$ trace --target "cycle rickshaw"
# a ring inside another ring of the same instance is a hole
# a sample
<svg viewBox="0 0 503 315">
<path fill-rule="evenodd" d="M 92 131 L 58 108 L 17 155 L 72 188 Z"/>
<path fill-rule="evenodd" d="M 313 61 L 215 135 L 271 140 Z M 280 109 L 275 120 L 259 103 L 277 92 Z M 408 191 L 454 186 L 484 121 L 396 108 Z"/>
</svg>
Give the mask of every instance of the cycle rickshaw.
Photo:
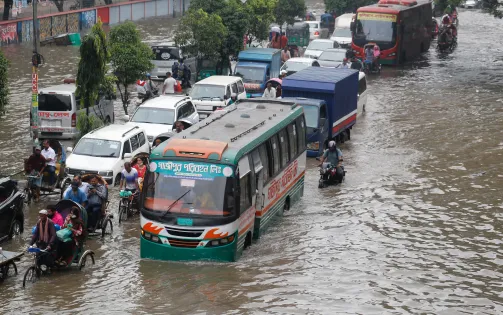
<svg viewBox="0 0 503 315">
<path fill-rule="evenodd" d="M 124 221 L 133 216 L 137 212 L 139 212 L 139 207 L 138 200 L 143 187 L 143 182 L 144 174 L 143 172 L 143 176 L 139 176 L 138 180 L 139 186 L 139 190 L 134 193 L 126 191 L 121 192 L 119 206 L 118 217 L 119 215 L 119 224 Z M 138 153 L 131 161 L 131 167 L 135 169 L 138 159 L 141 159 L 145 168 L 145 173 L 149 163 L 149 153 Z"/>
<path fill-rule="evenodd" d="M 88 219 L 86 210 L 82 206 L 71 200 L 61 200 L 55 206 L 56 210 L 65 218 L 71 211 L 72 207 L 77 207 L 80 213 L 80 217 L 83 222 L 83 237 L 79 240 L 79 244 L 75 246 L 71 260 L 66 266 L 61 266 L 57 264 L 53 264 L 52 266 L 47 266 L 40 264 L 41 259 L 43 255 L 53 255 L 53 253 L 42 250 L 38 248 L 29 248 L 28 252 L 34 255 L 34 261 L 33 265 L 29 267 L 25 273 L 23 280 L 23 287 L 31 283 L 35 283 L 39 279 L 41 275 L 49 273 L 47 267 L 49 267 L 53 270 L 64 269 L 70 268 L 75 265 L 81 270 L 85 267 L 89 259 L 94 266 L 95 262 L 94 253 L 92 250 L 85 250 L 85 241 L 87 234 L 85 229 Z"/>
<path fill-rule="evenodd" d="M 95 176 L 98 180 L 99 184 L 103 185 L 106 190 L 106 198 L 102 205 L 102 211 L 100 212 L 100 216 L 97 221 L 96 226 L 92 227 L 88 227 L 93 231 L 88 234 L 91 236 L 98 235 L 100 234 L 95 231 L 100 230 L 101 232 L 101 236 L 104 237 L 107 235 L 112 235 L 113 231 L 113 226 L 112 222 L 113 214 L 108 212 L 109 198 L 108 194 L 109 192 L 108 185 L 105 179 L 99 175 L 95 174 L 85 174 L 81 176 L 81 181 L 84 182 L 89 183 L 92 177 Z"/>
</svg>

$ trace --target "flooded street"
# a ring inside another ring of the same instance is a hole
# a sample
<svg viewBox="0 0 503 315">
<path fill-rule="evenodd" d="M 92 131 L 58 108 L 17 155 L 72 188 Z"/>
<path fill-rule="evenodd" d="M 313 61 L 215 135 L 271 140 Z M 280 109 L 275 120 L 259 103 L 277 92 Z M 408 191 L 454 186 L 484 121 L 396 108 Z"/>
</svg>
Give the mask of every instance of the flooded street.
<svg viewBox="0 0 503 315">
<path fill-rule="evenodd" d="M 32 260 L 26 254 L 18 265 L 19 275 L 0 284 L 0 313 L 51 313 L 212 314 L 373 314 L 396 313 L 453 314 L 501 314 L 503 310 L 503 194 L 503 49 L 501 45 L 502 21 L 476 11 L 460 11 L 458 46 L 452 54 L 441 55 L 433 47 L 421 59 L 402 68 L 384 68 L 380 76 L 371 76 L 369 83 L 369 101 L 366 114 L 357 122 L 350 141 L 342 145 L 347 173 L 346 180 L 341 186 L 318 189 L 318 171 L 315 160 L 308 160 L 304 198 L 282 217 L 235 263 L 182 263 L 139 260 L 139 217 L 119 226 L 117 216 L 118 199 L 111 200 L 109 208 L 115 215 L 113 236 L 104 239 L 92 237 L 85 245 L 96 253 L 96 264 L 80 271 L 74 269 L 44 277 L 27 289 L 22 289 L 22 277 Z M 31 86 L 30 63 L 31 48 L 27 46 L 11 46 L 2 49 L 12 64 L 10 75 L 11 103 L 6 117 L 0 122 L 0 143 L 2 147 L 3 173 L 12 173 L 20 169 L 30 149 L 28 129 Z M 46 47 L 41 50 L 47 64 L 40 72 L 40 87 L 61 83 L 64 78 L 75 76 L 78 51 L 75 47 Z M 172 29 L 163 18 L 138 23 L 148 41 L 162 41 Z M 29 232 L 37 219 L 38 206 L 25 210 L 25 234 L 1 246 L 6 250 L 25 251 Z M 122 105 L 116 102 L 116 117 L 122 117 Z M 118 196 L 118 190 L 111 190 L 111 196 Z"/>
</svg>

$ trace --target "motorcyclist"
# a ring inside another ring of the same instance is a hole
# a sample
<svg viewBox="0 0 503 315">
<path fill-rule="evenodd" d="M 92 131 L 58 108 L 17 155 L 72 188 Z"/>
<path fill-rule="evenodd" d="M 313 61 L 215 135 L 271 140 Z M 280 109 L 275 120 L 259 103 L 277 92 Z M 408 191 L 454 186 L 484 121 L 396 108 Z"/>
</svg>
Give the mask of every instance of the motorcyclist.
<svg viewBox="0 0 503 315">
<path fill-rule="evenodd" d="M 451 36 L 455 41 L 457 38 L 457 30 L 455 26 L 452 23 L 450 16 L 447 14 L 445 14 L 442 18 L 442 26 L 448 29 L 450 37 Z"/>
<path fill-rule="evenodd" d="M 331 167 L 336 169 L 335 180 L 340 183 L 344 176 L 344 169 L 342 164 L 343 158 L 342 152 L 336 145 L 335 141 L 331 140 L 328 144 L 328 149 L 324 153 L 320 160 L 320 167 L 327 167 L 327 164 L 323 164 L 326 160 Z"/>
<path fill-rule="evenodd" d="M 141 100 L 143 102 L 149 98 L 150 98 L 152 94 L 150 88 L 150 87 L 146 80 L 144 80 L 139 79 L 136 83 L 136 89 L 138 96 Z"/>
</svg>

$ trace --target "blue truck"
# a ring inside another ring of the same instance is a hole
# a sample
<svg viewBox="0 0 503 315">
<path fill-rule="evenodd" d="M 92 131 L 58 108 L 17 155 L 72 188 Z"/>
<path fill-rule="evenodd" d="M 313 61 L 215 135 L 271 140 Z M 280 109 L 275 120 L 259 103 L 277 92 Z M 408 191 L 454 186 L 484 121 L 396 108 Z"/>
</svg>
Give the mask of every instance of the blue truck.
<svg viewBox="0 0 503 315">
<path fill-rule="evenodd" d="M 261 97 L 265 89 L 265 85 L 269 79 L 279 77 L 281 62 L 281 50 L 268 48 L 250 48 L 239 53 L 238 57 L 238 61 L 235 67 L 234 75 L 242 77 L 243 79 L 248 98 L 253 97 Z"/>
<path fill-rule="evenodd" d="M 311 67 L 286 77 L 282 82 L 282 97 L 286 100 L 293 100 L 304 108 L 307 130 L 307 156 L 314 157 L 320 156 L 330 139 L 342 142 L 350 139 L 350 130 L 356 122 L 357 112 L 358 84 L 359 74 L 357 70 L 315 67 Z"/>
</svg>

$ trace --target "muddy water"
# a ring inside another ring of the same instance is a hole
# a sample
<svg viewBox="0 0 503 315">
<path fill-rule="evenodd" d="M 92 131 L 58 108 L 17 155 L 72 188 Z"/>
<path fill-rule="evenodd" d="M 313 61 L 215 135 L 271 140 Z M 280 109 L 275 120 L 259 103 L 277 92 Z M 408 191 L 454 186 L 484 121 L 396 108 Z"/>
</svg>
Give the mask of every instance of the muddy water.
<svg viewBox="0 0 503 315">
<path fill-rule="evenodd" d="M 86 246 L 96 252 L 96 264 L 81 271 L 73 270 L 52 274 L 24 291 L 21 286 L 23 277 L 11 278 L 0 286 L 0 313 L 100 312 L 146 314 L 236 314 L 240 313 L 311 314 L 381 314 L 385 313 L 478 314 L 498 314 L 503 311 L 502 276 L 503 252 L 502 248 L 503 126 L 503 51 L 498 45 L 503 22 L 474 11 L 460 12 L 459 45 L 451 55 L 441 55 L 432 48 L 423 58 L 402 68 L 385 68 L 381 76 L 370 78 L 367 111 L 354 130 L 351 141 L 343 145 L 348 180 L 341 186 L 318 190 L 316 162 L 310 161 L 304 198 L 273 226 L 264 237 L 247 251 L 239 262 L 230 264 L 153 262 L 139 260 L 138 219 L 120 226 L 115 223 L 113 236 L 105 239 L 91 239 Z M 10 47 L 3 50 L 13 62 L 10 76 L 13 88 L 12 103 L 7 118 L 2 120 L 0 128 L 3 166 L 10 170 L 20 168 L 19 159 L 28 153 L 29 53 L 28 47 Z M 46 48 L 44 54 L 48 64 L 41 72 L 41 84 L 54 84 L 75 73 L 76 48 Z M 160 40 L 170 29 L 163 19 L 140 25 L 149 40 Z M 6 249 L 23 251 L 26 243 L 26 232 L 22 237 L 1 246 Z M 38 207 L 26 209 L 25 229 L 34 225 Z M 18 266 L 23 274 L 30 261 L 26 256 Z M 116 212 L 117 203 L 115 199 L 109 207 Z"/>
</svg>

